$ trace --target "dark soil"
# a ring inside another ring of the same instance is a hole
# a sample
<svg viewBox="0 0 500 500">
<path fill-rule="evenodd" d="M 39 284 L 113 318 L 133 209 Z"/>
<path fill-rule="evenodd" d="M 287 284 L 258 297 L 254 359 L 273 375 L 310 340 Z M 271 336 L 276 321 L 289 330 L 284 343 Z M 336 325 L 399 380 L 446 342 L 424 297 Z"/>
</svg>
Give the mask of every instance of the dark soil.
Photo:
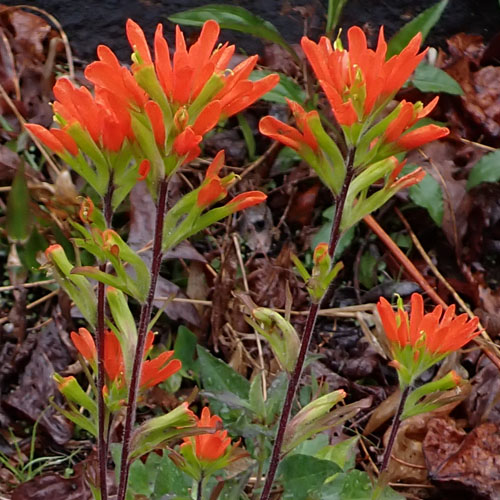
<svg viewBox="0 0 500 500">
<path fill-rule="evenodd" d="M 6 5 L 27 4 L 44 9 L 58 19 L 66 31 L 77 56 L 85 61 L 94 59 L 97 45 L 103 43 L 110 46 L 123 61 L 129 58 L 129 49 L 124 33 L 125 20 L 130 17 L 140 24 L 150 39 L 158 22 L 165 22 L 168 33 L 172 39 L 173 25 L 166 20 L 168 16 L 191 8 L 214 3 L 242 6 L 273 23 L 289 42 L 298 43 L 304 31 L 304 17 L 308 15 L 309 36 L 315 36 L 321 33 L 326 11 L 327 0 L 290 0 L 151 0 L 76 0 L 29 0 L 23 1 L 5 0 Z M 482 35 L 487 41 L 497 32 L 500 25 L 500 8 L 497 0 L 451 0 L 440 21 L 427 40 L 432 45 L 443 45 L 446 38 L 461 31 Z M 345 28 L 355 24 L 378 31 L 378 27 L 383 24 L 389 37 L 403 25 L 424 9 L 434 4 L 438 0 L 350 0 L 345 7 L 341 24 Z M 239 48 L 250 53 L 259 52 L 262 48 L 261 42 L 247 35 L 233 32 L 225 32 L 221 39 L 237 42 Z"/>
</svg>

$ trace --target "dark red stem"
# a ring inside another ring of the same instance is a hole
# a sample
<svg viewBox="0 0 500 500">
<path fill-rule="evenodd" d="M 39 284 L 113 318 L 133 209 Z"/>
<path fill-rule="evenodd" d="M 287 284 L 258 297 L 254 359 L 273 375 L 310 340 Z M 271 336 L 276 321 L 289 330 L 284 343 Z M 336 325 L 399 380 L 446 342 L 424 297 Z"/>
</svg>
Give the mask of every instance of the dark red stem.
<svg viewBox="0 0 500 500">
<path fill-rule="evenodd" d="M 298 384 L 300 380 L 305 360 L 314 330 L 320 304 L 322 300 L 316 303 L 312 303 L 308 314 L 306 323 L 301 342 L 300 350 L 293 374 L 289 382 L 286 395 L 279 422 L 269 467 L 260 500 L 269 500 L 272 485 L 281 459 L 280 454 L 286 429 L 290 415 Z M 332 258 L 336 249 L 340 236 L 340 226 L 345 203 L 347 197 L 348 189 L 353 177 L 354 171 L 353 165 L 354 155 L 354 151 L 350 150 L 348 154 L 346 175 L 342 189 L 336 200 L 336 211 L 329 244 L 329 254 Z"/>
<path fill-rule="evenodd" d="M 117 500 L 125 500 L 130 466 L 129 456 L 132 433 L 136 415 L 137 403 L 139 388 L 140 376 L 142 368 L 147 330 L 151 315 L 155 292 L 162 259 L 162 246 L 164 217 L 166 208 L 167 190 L 168 184 L 167 180 L 163 180 L 160 184 L 153 241 L 153 248 L 151 270 L 151 282 L 147 298 L 141 309 L 138 330 L 137 344 L 128 396 L 128 401 L 123 438 L 123 443 L 120 468 L 120 479 L 118 491 Z"/>
<path fill-rule="evenodd" d="M 387 469 L 390 459 L 397 434 L 401 424 L 401 417 L 404 407 L 407 398 L 409 393 L 410 387 L 408 386 L 403 390 L 398 408 L 394 417 L 391 431 L 386 449 L 384 455 L 381 467 L 379 472 L 379 476 Z"/>
</svg>

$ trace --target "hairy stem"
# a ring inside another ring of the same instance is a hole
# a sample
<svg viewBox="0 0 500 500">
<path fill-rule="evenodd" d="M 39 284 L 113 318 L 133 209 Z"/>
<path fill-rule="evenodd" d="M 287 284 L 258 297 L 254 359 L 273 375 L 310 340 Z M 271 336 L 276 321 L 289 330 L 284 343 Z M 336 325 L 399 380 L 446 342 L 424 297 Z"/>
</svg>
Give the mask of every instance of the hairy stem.
<svg viewBox="0 0 500 500">
<path fill-rule="evenodd" d="M 165 179 L 160 182 L 153 241 L 153 245 L 151 269 L 151 282 L 147 298 L 141 309 L 138 330 L 137 344 L 128 396 L 128 400 L 123 437 L 123 444 L 121 458 L 120 473 L 120 477 L 117 500 L 125 500 L 130 466 L 129 455 L 132 432 L 136 414 L 140 378 L 144 355 L 145 343 L 148 331 L 147 331 L 152 309 L 158 276 L 163 255 L 162 250 L 163 229 L 166 206 L 168 181 Z"/>
<path fill-rule="evenodd" d="M 286 395 L 279 422 L 268 472 L 266 478 L 261 496 L 261 500 L 268 500 L 270 496 L 272 486 L 281 457 L 280 454 L 286 429 L 290 415 L 298 384 L 300 380 L 305 360 L 314 330 L 318 312 L 322 300 L 312 303 L 308 314 L 304 331 L 302 336 L 300 349 L 294 371 L 289 381 Z M 329 254 L 332 258 L 336 249 L 340 236 L 340 226 L 345 203 L 349 187 L 353 177 L 354 173 L 353 163 L 354 159 L 354 150 L 350 150 L 348 153 L 346 175 L 342 189 L 336 200 L 336 210 L 329 243 Z"/>
<path fill-rule="evenodd" d="M 384 455 L 381 467 L 379 472 L 381 474 L 387 469 L 390 459 L 395 441 L 399 428 L 401 424 L 401 417 L 404 407 L 407 398 L 411 387 L 407 386 L 403 391 L 401 395 L 400 401 L 394 418 L 391 431 L 386 449 Z"/>
<path fill-rule="evenodd" d="M 96 339 L 97 361 L 97 389 L 98 411 L 98 437 L 97 441 L 98 453 L 99 475 L 99 484 L 101 500 L 107 500 L 108 496 L 107 487 L 107 467 L 108 445 L 106 437 L 106 423 L 107 417 L 103 394 L 105 373 L 104 370 L 104 346 L 105 324 L 105 286 L 103 282 L 98 283 L 97 297 L 98 301 L 97 308 L 97 330 Z M 103 199 L 103 209 L 106 227 L 111 227 L 112 213 L 112 207 L 111 203 L 113 191 L 113 181 L 111 177 L 108 185 L 108 189 Z M 106 263 L 100 264 L 100 270 L 106 272 Z"/>
</svg>

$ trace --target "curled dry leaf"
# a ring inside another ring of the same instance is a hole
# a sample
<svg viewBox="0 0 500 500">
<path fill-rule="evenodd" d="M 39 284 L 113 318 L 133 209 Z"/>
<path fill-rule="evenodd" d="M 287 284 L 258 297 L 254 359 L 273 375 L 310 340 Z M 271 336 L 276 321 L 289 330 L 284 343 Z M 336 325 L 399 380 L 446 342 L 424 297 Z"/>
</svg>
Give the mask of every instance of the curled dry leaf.
<svg viewBox="0 0 500 500">
<path fill-rule="evenodd" d="M 457 428 L 456 424 L 453 420 L 440 418 L 429 421 L 428 430 L 423 443 L 423 449 L 429 472 L 429 476 L 433 481 L 448 490 L 464 492 L 464 489 L 476 498 L 496 499 L 500 497 L 500 429 L 497 423 L 489 422 L 480 425 L 468 434 Z"/>
</svg>

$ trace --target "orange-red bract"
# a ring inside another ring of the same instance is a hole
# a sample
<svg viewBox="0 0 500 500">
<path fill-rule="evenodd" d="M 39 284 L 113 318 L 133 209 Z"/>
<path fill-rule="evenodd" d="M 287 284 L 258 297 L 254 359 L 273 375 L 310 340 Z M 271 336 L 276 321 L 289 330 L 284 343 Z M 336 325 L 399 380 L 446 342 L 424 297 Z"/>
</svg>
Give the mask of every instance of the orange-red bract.
<svg viewBox="0 0 500 500">
<path fill-rule="evenodd" d="M 319 112 L 315 111 L 306 112 L 300 105 L 293 101 L 287 99 L 287 102 L 295 117 L 297 123 L 298 129 L 287 124 L 271 116 L 266 116 L 262 118 L 259 124 L 259 130 L 262 134 L 272 138 L 293 149 L 299 151 L 305 147 L 308 147 L 314 151 L 318 151 L 318 144 L 316 138 L 313 133 L 308 122 L 312 118 L 317 118 Z"/>
<path fill-rule="evenodd" d="M 163 28 L 160 23 L 156 30 L 154 40 L 154 63 L 142 28 L 129 18 L 127 22 L 127 36 L 132 47 L 139 55 L 140 61 L 132 66 L 134 72 L 140 71 L 144 66 L 150 65 L 154 67 L 157 77 L 168 101 L 176 107 L 189 105 L 198 97 L 213 75 L 217 75 L 223 82 L 223 87 L 212 97 L 221 103 L 219 114 L 228 117 L 246 108 L 275 86 L 279 80 L 279 76 L 275 74 L 269 75 L 259 81 L 253 82 L 248 79 L 258 60 L 258 56 L 249 57 L 227 73 L 228 65 L 235 51 L 235 46 L 226 44 L 216 48 L 216 44 L 220 31 L 218 23 L 213 20 L 205 21 L 197 41 L 188 48 L 182 30 L 176 25 L 175 41 L 176 49 L 172 58 L 167 42 L 163 35 Z"/>
<path fill-rule="evenodd" d="M 194 450 L 195 454 L 199 460 L 211 462 L 216 460 L 224 455 L 231 442 L 231 438 L 227 436 L 227 431 L 218 430 L 217 432 L 198 435 L 193 438 L 184 438 L 184 442 L 180 447 L 189 446 L 194 442 Z M 210 408 L 203 408 L 201 418 L 197 418 L 197 427 L 216 427 L 221 426 L 222 421 L 219 416 L 210 414 Z"/>
<path fill-rule="evenodd" d="M 440 355 L 457 350 L 466 344 L 480 333 L 478 329 L 478 318 L 468 319 L 467 314 L 455 315 L 455 304 L 448 307 L 444 313 L 441 305 L 436 306 L 432 312 L 425 314 L 422 295 L 414 293 L 411 298 L 411 311 L 410 315 L 405 311 L 401 309 L 394 311 L 387 300 L 381 297 L 377 306 L 387 337 L 391 342 L 402 348 L 408 345 L 416 347 L 424 346 L 426 351 L 433 355 Z"/>
<path fill-rule="evenodd" d="M 349 29 L 347 34 L 349 50 L 335 49 L 328 38 L 322 37 L 318 44 L 303 36 L 302 47 L 328 99 L 338 121 L 342 125 L 350 126 L 364 119 L 397 92 L 422 60 L 427 50 L 418 53 L 422 37 L 419 32 L 400 53 L 386 61 L 387 45 L 384 38 L 383 28 L 380 29 L 376 51 L 368 48 L 365 34 L 361 28 L 354 26 Z"/>
<path fill-rule="evenodd" d="M 78 332 L 71 332 L 71 339 L 76 348 L 84 358 L 88 361 L 94 361 L 97 355 L 96 351 L 96 347 L 92 336 L 89 331 L 85 328 L 79 328 Z"/>
<path fill-rule="evenodd" d="M 140 386 L 144 389 L 150 388 L 162 382 L 181 369 L 181 362 L 176 359 L 170 360 L 175 351 L 165 351 L 154 359 L 144 361 L 141 374 Z M 106 330 L 104 340 L 104 368 L 107 376 L 110 381 L 118 383 L 119 385 L 123 384 L 124 364 L 123 356 L 120 343 L 114 332 L 110 330 Z M 85 359 L 89 361 L 95 362 L 97 358 L 96 346 L 90 333 L 84 328 L 80 328 L 78 332 L 71 332 L 71 338 L 75 346 Z M 144 357 L 146 357 L 152 346 L 154 338 L 154 334 L 150 331 L 146 339 Z"/>
</svg>

